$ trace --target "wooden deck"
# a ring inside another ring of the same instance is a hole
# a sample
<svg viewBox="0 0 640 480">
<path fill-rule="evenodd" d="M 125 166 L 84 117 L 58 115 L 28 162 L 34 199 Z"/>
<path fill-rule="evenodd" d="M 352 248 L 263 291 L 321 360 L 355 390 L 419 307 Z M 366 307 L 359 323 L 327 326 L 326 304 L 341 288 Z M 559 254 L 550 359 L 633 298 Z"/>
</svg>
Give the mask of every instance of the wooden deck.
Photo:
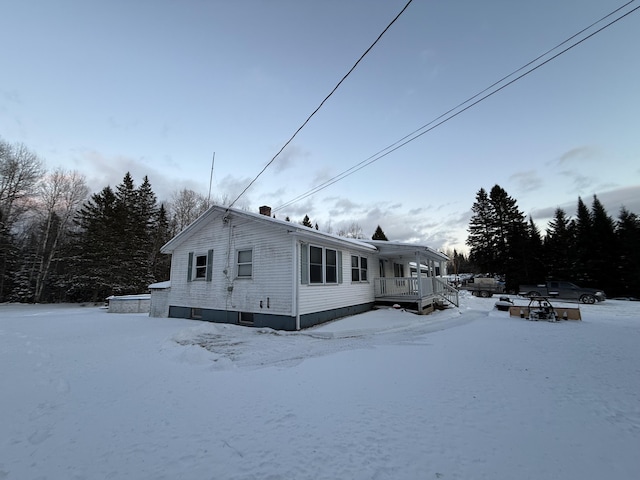
<svg viewBox="0 0 640 480">
<path fill-rule="evenodd" d="M 442 299 L 456 306 L 459 306 L 458 291 L 454 288 L 448 285 L 446 281 L 438 277 L 396 277 L 392 278 L 378 278 L 375 282 L 375 295 L 376 301 L 394 302 L 401 303 L 417 303 L 419 311 L 424 307 L 432 304 L 436 300 Z"/>
</svg>

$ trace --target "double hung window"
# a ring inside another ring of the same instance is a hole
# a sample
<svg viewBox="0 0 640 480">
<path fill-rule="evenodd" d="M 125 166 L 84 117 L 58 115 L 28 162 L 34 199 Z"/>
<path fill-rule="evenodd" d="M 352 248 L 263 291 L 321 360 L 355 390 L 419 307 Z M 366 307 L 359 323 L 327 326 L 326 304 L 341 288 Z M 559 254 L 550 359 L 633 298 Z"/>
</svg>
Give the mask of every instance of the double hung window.
<svg viewBox="0 0 640 480">
<path fill-rule="evenodd" d="M 352 282 L 366 282 L 368 279 L 368 263 L 366 257 L 360 257 L 352 254 L 351 259 Z"/>
<path fill-rule="evenodd" d="M 209 250 L 205 253 L 193 252 L 189 252 L 187 270 L 188 268 L 187 277 L 187 281 L 189 282 L 198 280 L 211 281 L 212 277 L 213 250 Z"/>
<path fill-rule="evenodd" d="M 339 253 L 337 250 L 310 245 L 308 252 L 308 279 L 310 284 L 334 284 L 339 283 Z"/>
<path fill-rule="evenodd" d="M 237 278 L 252 278 L 252 249 L 246 249 L 244 250 L 237 250 Z"/>
</svg>

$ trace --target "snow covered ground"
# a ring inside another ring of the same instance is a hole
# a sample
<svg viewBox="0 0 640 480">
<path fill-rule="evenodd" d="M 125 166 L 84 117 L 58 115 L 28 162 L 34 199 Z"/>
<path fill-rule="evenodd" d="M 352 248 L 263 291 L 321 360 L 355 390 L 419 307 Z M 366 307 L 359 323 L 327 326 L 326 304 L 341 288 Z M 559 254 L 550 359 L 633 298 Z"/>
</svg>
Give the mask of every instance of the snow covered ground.
<svg viewBox="0 0 640 480">
<path fill-rule="evenodd" d="M 460 307 L 422 317 L 398 310 L 374 311 L 301 332 L 280 332 L 175 319 L 150 318 L 143 314 L 109 314 L 95 307 L 0 305 L 0 479 L 444 479 L 640 479 L 640 302 L 608 300 L 601 304 L 580 306 L 584 321 L 530 322 L 493 309 L 496 300 L 464 296 Z"/>
</svg>

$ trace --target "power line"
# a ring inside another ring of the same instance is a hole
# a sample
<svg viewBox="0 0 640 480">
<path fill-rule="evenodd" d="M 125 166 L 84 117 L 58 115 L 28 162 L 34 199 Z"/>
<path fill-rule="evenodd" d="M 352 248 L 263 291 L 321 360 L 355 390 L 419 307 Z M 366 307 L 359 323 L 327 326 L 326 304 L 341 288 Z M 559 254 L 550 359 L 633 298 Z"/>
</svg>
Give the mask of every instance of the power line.
<svg viewBox="0 0 640 480">
<path fill-rule="evenodd" d="M 369 52 L 378 42 L 387 31 L 397 20 L 413 1 L 414 0 L 409 0 L 404 7 L 378 36 L 375 40 L 364 52 L 350 69 L 342 78 L 331 91 L 322 101 L 317 108 L 313 111 L 288 140 L 239 195 L 230 203 L 229 207 L 232 207 L 257 180 L 293 140 L 297 135 L 306 125 L 340 86 L 345 80 L 355 69 L 358 65 Z"/>
<path fill-rule="evenodd" d="M 639 9 L 640 5 L 616 18 L 607 24 L 535 66 L 508 82 L 473 102 L 469 103 L 491 89 L 539 60 L 560 47 L 635 1 L 631 0 L 625 4 L 573 35 L 554 47 L 466 100 L 388 146 L 339 174 L 298 196 L 273 209 L 274 213 L 292 204 L 309 197 L 381 159 L 450 120 L 541 67 L 630 14 Z M 465 104 L 469 104 L 461 109 Z"/>
</svg>

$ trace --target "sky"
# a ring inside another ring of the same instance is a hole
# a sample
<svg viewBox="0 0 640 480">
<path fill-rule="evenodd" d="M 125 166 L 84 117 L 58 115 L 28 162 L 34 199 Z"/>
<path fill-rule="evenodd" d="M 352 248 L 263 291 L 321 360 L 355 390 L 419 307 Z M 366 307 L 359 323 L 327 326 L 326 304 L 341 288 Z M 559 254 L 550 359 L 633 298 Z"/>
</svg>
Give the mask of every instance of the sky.
<svg viewBox="0 0 640 480">
<path fill-rule="evenodd" d="M 335 232 L 356 223 L 368 238 L 379 224 L 389 239 L 426 244 L 436 249 L 465 251 L 468 224 L 477 192 L 499 184 L 543 230 L 557 207 L 574 217 L 579 196 L 590 206 L 596 194 L 614 219 L 622 207 L 640 214 L 640 55 L 640 11 L 637 11 L 454 118 L 320 192 L 282 208 L 287 203 L 402 139 L 624 4 L 624 0 L 579 0 L 523 2 L 462 0 L 457 2 L 414 0 L 289 145 L 233 206 L 256 211 L 260 205 L 270 205 L 277 217 L 300 221 L 306 215 L 323 230 Z M 92 192 L 117 185 L 128 171 L 139 185 L 146 174 L 161 202 L 185 187 L 208 196 L 211 177 L 211 198 L 227 205 L 254 179 L 407 3 L 403 0 L 150 1 L 0 0 L 3 24 L 0 34 L 0 138 L 11 143 L 23 143 L 42 158 L 48 169 L 63 168 L 84 174 Z M 636 0 L 620 12 L 639 6 Z"/>
</svg>

